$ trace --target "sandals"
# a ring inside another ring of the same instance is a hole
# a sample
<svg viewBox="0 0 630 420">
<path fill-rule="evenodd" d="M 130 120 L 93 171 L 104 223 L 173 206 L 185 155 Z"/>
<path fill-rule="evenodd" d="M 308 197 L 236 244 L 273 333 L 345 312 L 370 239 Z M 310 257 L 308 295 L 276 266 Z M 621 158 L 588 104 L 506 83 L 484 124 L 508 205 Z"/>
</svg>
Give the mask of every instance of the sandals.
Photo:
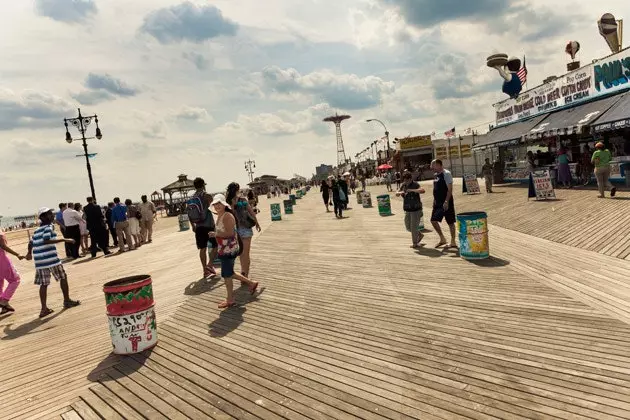
<svg viewBox="0 0 630 420">
<path fill-rule="evenodd" d="M 236 305 L 236 302 L 232 301 L 233 302 L 228 302 L 227 300 L 222 302 L 218 305 L 219 310 L 220 309 L 225 309 L 230 308 Z"/>
<path fill-rule="evenodd" d="M 250 294 L 253 295 L 255 294 L 257 289 L 260 283 L 256 282 L 251 286 L 249 288 Z"/>
<path fill-rule="evenodd" d="M 65 309 L 67 309 L 75 307 L 80 305 L 80 301 L 76 300 L 77 301 L 69 300 L 68 301 L 64 301 L 64 303 L 63 305 Z"/>
<path fill-rule="evenodd" d="M 39 317 L 40 319 L 45 317 L 53 313 L 55 311 L 49 308 L 45 308 L 47 309 L 41 311 Z"/>
</svg>

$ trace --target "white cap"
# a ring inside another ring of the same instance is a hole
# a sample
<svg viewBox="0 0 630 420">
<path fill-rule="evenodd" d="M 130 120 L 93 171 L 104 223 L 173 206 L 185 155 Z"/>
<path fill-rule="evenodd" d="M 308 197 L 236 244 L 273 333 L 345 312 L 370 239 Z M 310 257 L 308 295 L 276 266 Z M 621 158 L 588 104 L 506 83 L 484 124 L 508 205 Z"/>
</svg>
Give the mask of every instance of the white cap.
<svg viewBox="0 0 630 420">
<path fill-rule="evenodd" d="M 212 202 L 211 205 L 216 205 L 214 204 L 220 203 L 227 207 L 228 208 L 230 208 L 230 205 L 227 203 L 226 198 L 223 194 L 216 194 L 214 197 Z"/>
<path fill-rule="evenodd" d="M 41 207 L 38 211 L 38 217 L 39 217 L 44 214 L 52 211 L 53 210 L 47 207 Z"/>
</svg>

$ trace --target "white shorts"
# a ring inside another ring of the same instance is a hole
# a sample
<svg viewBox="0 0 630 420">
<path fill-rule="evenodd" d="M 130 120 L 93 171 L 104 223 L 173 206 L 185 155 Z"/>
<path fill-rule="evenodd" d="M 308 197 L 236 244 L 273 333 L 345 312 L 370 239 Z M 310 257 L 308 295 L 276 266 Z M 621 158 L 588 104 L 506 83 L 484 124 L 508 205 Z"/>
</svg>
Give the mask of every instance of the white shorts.
<svg viewBox="0 0 630 420">
<path fill-rule="evenodd" d="M 139 221 L 136 217 L 132 217 L 130 218 L 129 219 L 129 226 L 131 234 L 132 235 L 136 235 L 140 234 L 140 230 Z"/>
</svg>

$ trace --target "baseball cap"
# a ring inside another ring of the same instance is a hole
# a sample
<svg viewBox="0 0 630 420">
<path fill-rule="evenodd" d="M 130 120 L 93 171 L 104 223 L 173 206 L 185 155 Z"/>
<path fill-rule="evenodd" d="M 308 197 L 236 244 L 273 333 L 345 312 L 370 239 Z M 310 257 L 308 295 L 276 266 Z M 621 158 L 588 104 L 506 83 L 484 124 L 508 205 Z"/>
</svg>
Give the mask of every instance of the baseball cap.
<svg viewBox="0 0 630 420">
<path fill-rule="evenodd" d="M 47 207 L 41 207 L 38 211 L 38 217 L 40 217 L 42 215 L 52 211 L 53 210 Z"/>
</svg>

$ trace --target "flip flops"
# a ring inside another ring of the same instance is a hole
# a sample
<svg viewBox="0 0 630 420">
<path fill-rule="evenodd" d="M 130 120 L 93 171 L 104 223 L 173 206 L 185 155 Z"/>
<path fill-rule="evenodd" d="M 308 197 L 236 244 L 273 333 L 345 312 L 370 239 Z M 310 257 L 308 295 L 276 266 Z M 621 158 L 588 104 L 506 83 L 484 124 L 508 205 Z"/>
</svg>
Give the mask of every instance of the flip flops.
<svg viewBox="0 0 630 420">
<path fill-rule="evenodd" d="M 64 301 L 64 308 L 67 309 L 75 307 L 80 305 L 80 301 L 79 301 L 67 300 L 69 301 Z"/>
<path fill-rule="evenodd" d="M 255 294 L 257 289 L 259 285 L 259 283 L 257 282 L 253 284 L 253 285 L 249 287 L 250 294 L 253 295 Z"/>
<path fill-rule="evenodd" d="M 46 308 L 46 309 L 40 312 L 39 318 L 43 318 L 53 313 L 55 311 L 49 308 Z"/>
<path fill-rule="evenodd" d="M 219 309 L 225 309 L 230 308 L 236 305 L 236 302 L 232 301 L 233 302 L 223 301 L 218 306 Z"/>
</svg>

